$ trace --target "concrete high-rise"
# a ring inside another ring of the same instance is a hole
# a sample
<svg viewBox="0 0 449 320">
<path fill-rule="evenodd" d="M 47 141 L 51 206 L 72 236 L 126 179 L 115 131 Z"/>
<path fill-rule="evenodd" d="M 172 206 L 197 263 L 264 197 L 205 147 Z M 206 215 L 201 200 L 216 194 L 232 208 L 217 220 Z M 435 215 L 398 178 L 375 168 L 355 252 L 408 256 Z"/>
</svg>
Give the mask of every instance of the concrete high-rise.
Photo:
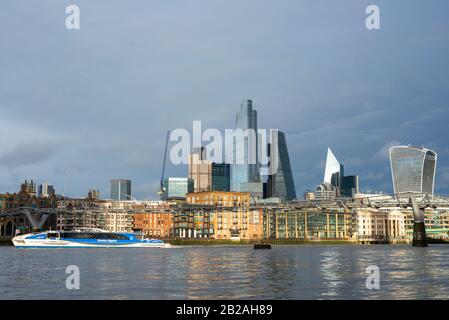
<svg viewBox="0 0 449 320">
<path fill-rule="evenodd" d="M 206 159 L 206 152 L 205 148 L 195 148 L 194 152 L 188 156 L 188 177 L 194 180 L 194 192 L 209 191 L 211 190 L 212 170 L 212 162 L 207 160 Z"/>
<path fill-rule="evenodd" d="M 111 180 L 111 199 L 114 200 L 118 201 L 131 200 L 132 196 L 131 189 L 131 182 L 130 180 L 122 179 L 113 179 L 115 180 Z"/>
<path fill-rule="evenodd" d="M 253 109 L 253 105 L 252 100 L 244 100 L 241 104 L 240 110 L 236 116 L 236 132 L 241 131 L 242 134 L 236 134 L 233 143 L 233 159 L 231 173 L 231 187 L 232 191 L 241 192 L 250 192 L 251 196 L 263 198 L 263 184 L 260 177 L 260 168 L 258 154 L 258 138 L 257 115 L 257 111 Z"/>
<path fill-rule="evenodd" d="M 394 193 L 412 192 L 433 194 L 437 159 L 437 154 L 433 151 L 429 149 L 421 147 L 403 146 L 396 146 L 391 148 L 390 149 L 390 161 L 392 176 Z"/>
</svg>

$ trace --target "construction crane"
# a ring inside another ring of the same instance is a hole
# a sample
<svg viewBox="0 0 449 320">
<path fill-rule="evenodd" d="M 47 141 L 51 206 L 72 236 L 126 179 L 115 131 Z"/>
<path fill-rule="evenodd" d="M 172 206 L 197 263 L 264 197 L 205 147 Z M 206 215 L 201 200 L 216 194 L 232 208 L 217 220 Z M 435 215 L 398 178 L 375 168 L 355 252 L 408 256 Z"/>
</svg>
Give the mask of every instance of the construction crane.
<svg viewBox="0 0 449 320">
<path fill-rule="evenodd" d="M 165 190 L 163 184 L 165 173 L 166 161 L 168 145 L 170 131 L 168 129 L 167 133 L 166 138 L 164 155 L 163 162 L 161 178 L 160 183 L 160 189 L 158 192 L 159 196 L 162 197 L 165 192 Z"/>
</svg>

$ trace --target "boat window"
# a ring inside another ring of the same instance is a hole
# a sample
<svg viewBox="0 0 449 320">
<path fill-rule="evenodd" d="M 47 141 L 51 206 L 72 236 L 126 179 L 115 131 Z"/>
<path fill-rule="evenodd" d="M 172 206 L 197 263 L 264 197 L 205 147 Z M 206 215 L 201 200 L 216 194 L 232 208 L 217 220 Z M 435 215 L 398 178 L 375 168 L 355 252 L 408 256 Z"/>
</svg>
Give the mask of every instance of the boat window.
<svg viewBox="0 0 449 320">
<path fill-rule="evenodd" d="M 97 234 L 97 236 L 98 239 L 113 240 L 129 240 L 129 238 L 125 236 L 120 234 L 110 233 L 101 233 Z"/>
<path fill-rule="evenodd" d="M 47 233 L 47 238 L 58 238 L 58 233 Z"/>
<path fill-rule="evenodd" d="M 91 239 L 112 240 L 129 240 L 129 238 L 125 236 L 120 234 L 110 233 L 104 233 L 84 232 L 64 232 L 61 236 L 62 238 L 69 239 Z"/>
</svg>

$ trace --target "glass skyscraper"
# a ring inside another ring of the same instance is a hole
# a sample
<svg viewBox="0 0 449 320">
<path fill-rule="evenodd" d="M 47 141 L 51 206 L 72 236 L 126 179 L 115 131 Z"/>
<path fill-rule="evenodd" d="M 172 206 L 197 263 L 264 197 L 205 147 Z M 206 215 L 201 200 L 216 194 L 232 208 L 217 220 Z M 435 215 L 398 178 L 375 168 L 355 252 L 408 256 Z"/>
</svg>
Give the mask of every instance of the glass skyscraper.
<svg viewBox="0 0 449 320">
<path fill-rule="evenodd" d="M 192 178 L 176 177 L 170 177 L 163 180 L 163 186 L 164 192 L 161 198 L 163 200 L 183 200 L 186 198 L 186 194 L 194 192 L 194 181 Z"/>
<path fill-rule="evenodd" d="M 241 129 L 245 134 L 240 135 L 236 134 L 233 143 L 233 154 L 231 176 L 231 185 L 232 191 L 243 192 L 250 192 L 252 196 L 263 198 L 263 184 L 260 177 L 259 168 L 260 168 L 258 156 L 258 142 L 257 111 L 253 109 L 253 105 L 252 100 L 244 100 L 241 104 L 241 108 L 236 117 L 236 130 Z"/>
<path fill-rule="evenodd" d="M 277 160 L 277 170 L 274 174 L 269 176 L 267 184 L 268 192 L 268 197 L 276 197 L 281 199 L 281 201 L 288 201 L 296 199 L 296 193 L 287 146 L 285 135 L 282 131 L 278 131 L 277 142 L 278 147 L 277 150 L 277 155 L 272 149 L 272 144 L 269 145 L 270 161 L 272 163 Z M 276 141 L 271 142 L 276 144 Z"/>
<path fill-rule="evenodd" d="M 130 180 L 120 179 L 114 179 L 116 180 L 111 180 L 111 199 L 116 201 L 131 200 L 132 193 L 131 192 L 131 182 Z"/>
<path fill-rule="evenodd" d="M 212 187 L 211 188 L 212 191 L 230 191 L 230 164 L 220 163 L 212 163 L 212 174 L 211 183 Z"/>
<path fill-rule="evenodd" d="M 344 176 L 344 166 L 340 164 L 330 148 L 328 148 L 326 162 L 325 169 L 324 182 L 333 184 L 334 186 L 339 187 L 334 184 L 331 182 L 335 181 Z M 334 177 L 332 176 L 335 175 Z"/>
<path fill-rule="evenodd" d="M 353 176 L 347 176 L 341 177 L 340 182 L 340 195 L 343 197 L 354 197 L 358 192 L 359 194 L 359 177 L 355 175 L 351 175 Z"/>
<path fill-rule="evenodd" d="M 425 148 L 406 146 L 397 146 L 390 148 L 390 160 L 394 192 L 394 193 L 413 192 L 433 194 L 434 192 L 434 182 L 436 169 L 437 155 L 434 151 Z"/>
</svg>

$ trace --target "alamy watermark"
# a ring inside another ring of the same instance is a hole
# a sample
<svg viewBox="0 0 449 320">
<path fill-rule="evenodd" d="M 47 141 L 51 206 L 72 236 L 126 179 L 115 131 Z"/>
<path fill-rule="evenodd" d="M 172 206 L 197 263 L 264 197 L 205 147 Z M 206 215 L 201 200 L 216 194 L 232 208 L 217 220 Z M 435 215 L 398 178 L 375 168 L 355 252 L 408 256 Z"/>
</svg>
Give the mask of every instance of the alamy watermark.
<svg viewBox="0 0 449 320">
<path fill-rule="evenodd" d="M 366 7 L 365 13 L 369 15 L 368 16 L 365 21 L 366 28 L 369 30 L 379 30 L 380 28 L 380 9 L 378 6 L 374 5 L 370 5 Z"/>
<path fill-rule="evenodd" d="M 74 265 L 70 265 L 66 267 L 65 273 L 69 275 L 66 279 L 65 284 L 67 289 L 70 290 L 79 290 L 80 288 L 80 270 L 78 266 Z"/>
<path fill-rule="evenodd" d="M 201 148 L 205 143 L 206 159 L 211 162 L 220 163 L 224 162 L 234 165 L 253 165 L 257 166 L 260 175 L 272 175 L 276 173 L 278 169 L 278 160 L 279 156 L 278 139 L 279 134 L 277 129 L 258 129 L 257 131 L 253 129 L 225 129 L 224 132 L 214 128 L 210 128 L 203 131 L 201 121 L 193 121 L 192 133 L 186 129 L 182 128 L 178 128 L 171 131 L 170 137 L 170 141 L 175 143 L 170 150 L 170 160 L 173 165 L 188 164 L 188 156 L 196 149 Z"/>
<path fill-rule="evenodd" d="M 380 288 L 380 270 L 378 266 L 374 265 L 369 265 L 365 270 L 366 273 L 369 274 L 365 282 L 366 288 L 369 290 L 379 290 Z"/>
<path fill-rule="evenodd" d="M 65 12 L 68 16 L 66 18 L 65 23 L 65 27 L 69 30 L 79 30 L 80 28 L 80 10 L 78 6 L 76 5 L 69 5 L 68 7 L 67 5 Z"/>
</svg>

